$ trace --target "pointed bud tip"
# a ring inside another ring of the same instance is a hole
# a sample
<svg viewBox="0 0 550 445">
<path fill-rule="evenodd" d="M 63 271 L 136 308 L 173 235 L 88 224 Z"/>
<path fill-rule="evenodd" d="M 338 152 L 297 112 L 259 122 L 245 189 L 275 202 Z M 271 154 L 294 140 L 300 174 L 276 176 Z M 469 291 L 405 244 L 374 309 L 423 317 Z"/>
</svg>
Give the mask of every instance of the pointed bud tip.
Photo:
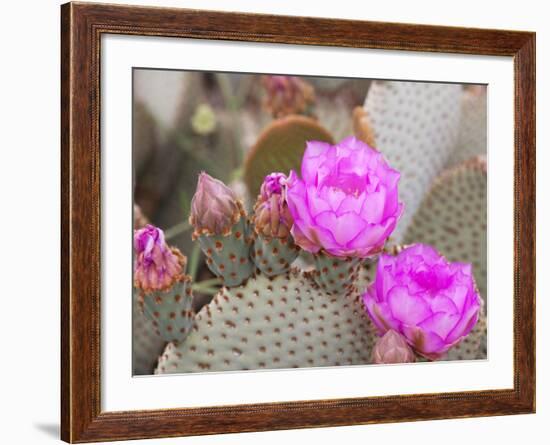
<svg viewBox="0 0 550 445">
<path fill-rule="evenodd" d="M 373 362 L 377 364 L 414 363 L 416 358 L 414 353 L 406 341 L 400 334 L 395 331 L 390 329 L 382 337 L 378 339 L 373 349 Z"/>
<path fill-rule="evenodd" d="M 196 191 L 191 203 L 191 209 L 190 222 L 195 227 L 194 237 L 199 236 L 203 234 L 210 235 L 227 233 L 230 229 L 239 219 L 243 212 L 242 207 L 234 191 L 232 190 L 221 181 L 212 177 L 204 172 L 200 172 L 198 179 Z"/>
</svg>

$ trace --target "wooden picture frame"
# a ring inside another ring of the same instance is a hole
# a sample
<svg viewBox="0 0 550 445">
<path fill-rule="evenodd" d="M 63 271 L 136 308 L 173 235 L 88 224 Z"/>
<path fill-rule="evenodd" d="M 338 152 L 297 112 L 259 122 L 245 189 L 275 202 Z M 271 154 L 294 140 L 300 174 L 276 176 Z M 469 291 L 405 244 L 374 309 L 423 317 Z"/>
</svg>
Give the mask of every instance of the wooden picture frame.
<svg viewBox="0 0 550 445">
<path fill-rule="evenodd" d="M 61 323 L 62 332 L 61 353 L 61 437 L 69 443 L 301 428 L 527 413 L 535 412 L 535 33 L 524 32 L 310 18 L 82 3 L 68 3 L 61 7 L 61 111 L 61 170 L 62 230 Z M 100 401 L 100 199 L 100 72 L 101 38 L 102 34 L 119 34 L 260 42 L 486 55 L 511 56 L 514 60 L 515 103 L 514 252 L 502 252 L 514 256 L 514 389 L 502 390 L 340 399 L 124 412 L 102 412 Z"/>
</svg>

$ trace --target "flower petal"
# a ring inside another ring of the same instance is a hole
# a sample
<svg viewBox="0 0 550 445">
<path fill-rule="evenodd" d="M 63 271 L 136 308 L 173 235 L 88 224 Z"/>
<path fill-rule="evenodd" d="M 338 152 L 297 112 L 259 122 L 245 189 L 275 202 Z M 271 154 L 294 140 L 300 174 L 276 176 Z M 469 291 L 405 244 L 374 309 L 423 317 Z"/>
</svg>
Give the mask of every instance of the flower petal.
<svg viewBox="0 0 550 445">
<path fill-rule="evenodd" d="M 432 360 L 439 358 L 451 347 L 447 345 L 444 340 L 435 333 L 431 332 L 427 332 L 416 326 L 403 325 L 402 327 L 402 331 L 409 344 L 421 355 Z"/>
<path fill-rule="evenodd" d="M 308 238 L 302 231 L 299 227 L 299 225 L 295 223 L 291 229 L 291 233 L 293 237 L 295 243 L 305 250 L 311 253 L 316 253 L 320 250 L 321 246 L 319 244 L 315 243 Z"/>
<path fill-rule="evenodd" d="M 355 238 L 348 243 L 348 247 L 365 253 L 365 257 L 376 251 L 383 246 L 388 237 L 394 229 L 396 224 L 395 218 L 388 218 L 382 225 L 372 224 L 367 224 L 363 231 L 358 234 Z"/>
<path fill-rule="evenodd" d="M 460 318 L 460 314 L 451 314 L 443 312 L 438 312 L 433 315 L 427 319 L 418 324 L 418 326 L 427 332 L 432 332 L 438 335 L 441 339 L 445 339 L 449 333 L 453 330 Z"/>
<path fill-rule="evenodd" d="M 330 231 L 339 245 L 344 246 L 366 228 L 366 223 L 360 217 L 360 216 L 352 212 L 349 212 L 339 215 L 334 212 L 323 212 L 316 216 L 315 221 L 318 225 Z"/>
<path fill-rule="evenodd" d="M 450 343 L 453 342 L 459 338 L 465 336 L 470 333 L 470 332 L 478 321 L 479 311 L 480 306 L 477 302 L 471 305 L 462 315 L 460 319 L 452 331 L 449 332 L 445 340 Z"/>
<path fill-rule="evenodd" d="M 466 302 L 469 290 L 466 286 L 453 286 L 446 290 L 445 294 L 451 299 L 457 308 L 458 311 L 462 312 Z"/>
<path fill-rule="evenodd" d="M 372 292 L 372 287 L 363 295 L 363 301 L 366 309 L 371 319 L 381 334 L 385 333 L 387 330 L 391 329 L 398 330 L 400 324 L 393 318 L 388 306 L 385 302 L 377 302 Z"/>
<path fill-rule="evenodd" d="M 432 315 L 429 305 L 421 297 L 414 295 L 410 295 L 407 288 L 403 286 L 396 286 L 388 292 L 387 300 L 393 317 L 405 324 L 413 326 L 418 324 Z"/>
<path fill-rule="evenodd" d="M 302 180 L 297 179 L 288 189 L 286 198 L 289 210 L 295 222 L 301 221 L 305 224 L 312 225 L 312 220 L 308 205 L 305 185 Z"/>
<path fill-rule="evenodd" d="M 383 188 L 378 191 L 367 195 L 363 203 L 360 213 L 362 218 L 366 221 L 371 224 L 377 224 L 381 222 L 383 218 L 386 204 L 386 190 Z"/>
<path fill-rule="evenodd" d="M 310 184 L 316 183 L 318 170 L 323 160 L 322 155 L 326 153 L 332 147 L 329 143 L 318 141 L 307 141 L 306 147 L 302 161 L 301 168 L 302 179 L 307 183 Z"/>
<path fill-rule="evenodd" d="M 429 301 L 431 310 L 435 313 L 440 312 L 451 314 L 458 314 L 460 315 L 462 311 L 456 306 L 452 299 L 448 298 L 444 296 L 437 296 Z"/>
</svg>

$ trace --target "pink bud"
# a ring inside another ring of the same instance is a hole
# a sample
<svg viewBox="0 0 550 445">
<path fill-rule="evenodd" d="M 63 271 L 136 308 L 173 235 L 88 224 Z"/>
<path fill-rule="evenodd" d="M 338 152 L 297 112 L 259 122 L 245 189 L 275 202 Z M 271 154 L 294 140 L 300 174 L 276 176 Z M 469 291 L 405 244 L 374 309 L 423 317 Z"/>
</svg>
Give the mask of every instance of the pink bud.
<svg viewBox="0 0 550 445">
<path fill-rule="evenodd" d="M 185 257 L 176 249 L 172 249 L 166 244 L 163 231 L 152 225 L 148 224 L 144 227 L 134 231 L 134 247 L 135 251 L 134 280 L 135 286 L 147 292 L 158 290 L 167 290 L 181 277 L 186 261 Z"/>
<path fill-rule="evenodd" d="M 266 176 L 260 190 L 260 194 L 254 207 L 254 223 L 256 232 L 268 236 L 283 238 L 288 236 L 293 223 L 285 198 L 287 177 L 281 173 L 272 173 Z"/>
<path fill-rule="evenodd" d="M 231 227 L 236 223 L 244 212 L 242 206 L 235 193 L 221 181 L 211 177 L 203 171 L 199 176 L 196 191 L 191 203 L 191 208 L 190 223 L 195 227 L 194 237 L 202 235 L 226 235 L 231 231 Z"/>
<path fill-rule="evenodd" d="M 378 339 L 373 350 L 373 362 L 377 364 L 383 364 L 404 363 L 415 362 L 415 357 L 414 353 L 402 336 L 395 331 L 390 329 L 386 332 L 384 336 Z"/>
</svg>

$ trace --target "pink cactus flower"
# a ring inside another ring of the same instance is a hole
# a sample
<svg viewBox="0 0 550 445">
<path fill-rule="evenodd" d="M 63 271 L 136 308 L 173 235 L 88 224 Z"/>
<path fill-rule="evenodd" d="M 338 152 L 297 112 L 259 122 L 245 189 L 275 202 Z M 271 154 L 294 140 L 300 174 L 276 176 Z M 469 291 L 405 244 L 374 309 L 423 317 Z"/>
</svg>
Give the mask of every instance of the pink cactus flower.
<svg viewBox="0 0 550 445">
<path fill-rule="evenodd" d="M 292 171 L 288 181 L 287 202 L 294 221 L 292 232 L 295 242 L 304 249 L 313 253 L 323 250 L 333 256 L 366 258 L 380 252 L 388 238 L 395 228 L 404 206 L 398 199 L 398 184 L 400 173 L 390 168 L 381 154 L 363 142 L 353 137 L 348 137 L 336 145 L 315 141 L 308 141 L 301 165 L 301 180 Z"/>
<path fill-rule="evenodd" d="M 403 337 L 394 330 L 390 329 L 382 337 L 378 339 L 373 349 L 373 362 L 377 364 L 385 364 L 408 363 L 415 362 L 416 358 L 414 353 Z"/>
<path fill-rule="evenodd" d="M 286 195 L 286 185 L 287 177 L 282 173 L 272 173 L 266 176 L 260 190 L 260 194 L 254 208 L 254 227 L 257 233 L 261 233 L 266 236 L 285 238 L 290 234 L 290 230 L 292 226 L 292 220 L 285 197 Z"/>
<path fill-rule="evenodd" d="M 480 297 L 475 284 L 471 264 L 450 263 L 431 246 L 416 244 L 403 250 L 396 256 L 382 254 L 379 259 L 375 280 L 363 297 L 364 304 L 369 315 L 381 334 L 393 329 L 402 335 L 417 353 L 429 359 L 438 359 L 468 335 L 477 322 L 480 308 Z"/>
<path fill-rule="evenodd" d="M 212 177 L 203 171 L 199 176 L 195 194 L 192 199 L 191 206 L 190 224 L 195 227 L 194 237 L 202 235 L 226 235 L 231 231 L 231 227 L 240 219 L 242 213 L 244 213 L 242 206 L 235 193 L 221 181 Z"/>
<path fill-rule="evenodd" d="M 134 231 L 134 248 L 135 252 L 134 273 L 134 282 L 136 287 L 146 292 L 169 289 L 175 281 L 181 278 L 186 261 L 185 257 L 176 249 L 172 249 L 166 244 L 163 231 L 152 225 L 148 224 L 144 227 Z"/>
</svg>

